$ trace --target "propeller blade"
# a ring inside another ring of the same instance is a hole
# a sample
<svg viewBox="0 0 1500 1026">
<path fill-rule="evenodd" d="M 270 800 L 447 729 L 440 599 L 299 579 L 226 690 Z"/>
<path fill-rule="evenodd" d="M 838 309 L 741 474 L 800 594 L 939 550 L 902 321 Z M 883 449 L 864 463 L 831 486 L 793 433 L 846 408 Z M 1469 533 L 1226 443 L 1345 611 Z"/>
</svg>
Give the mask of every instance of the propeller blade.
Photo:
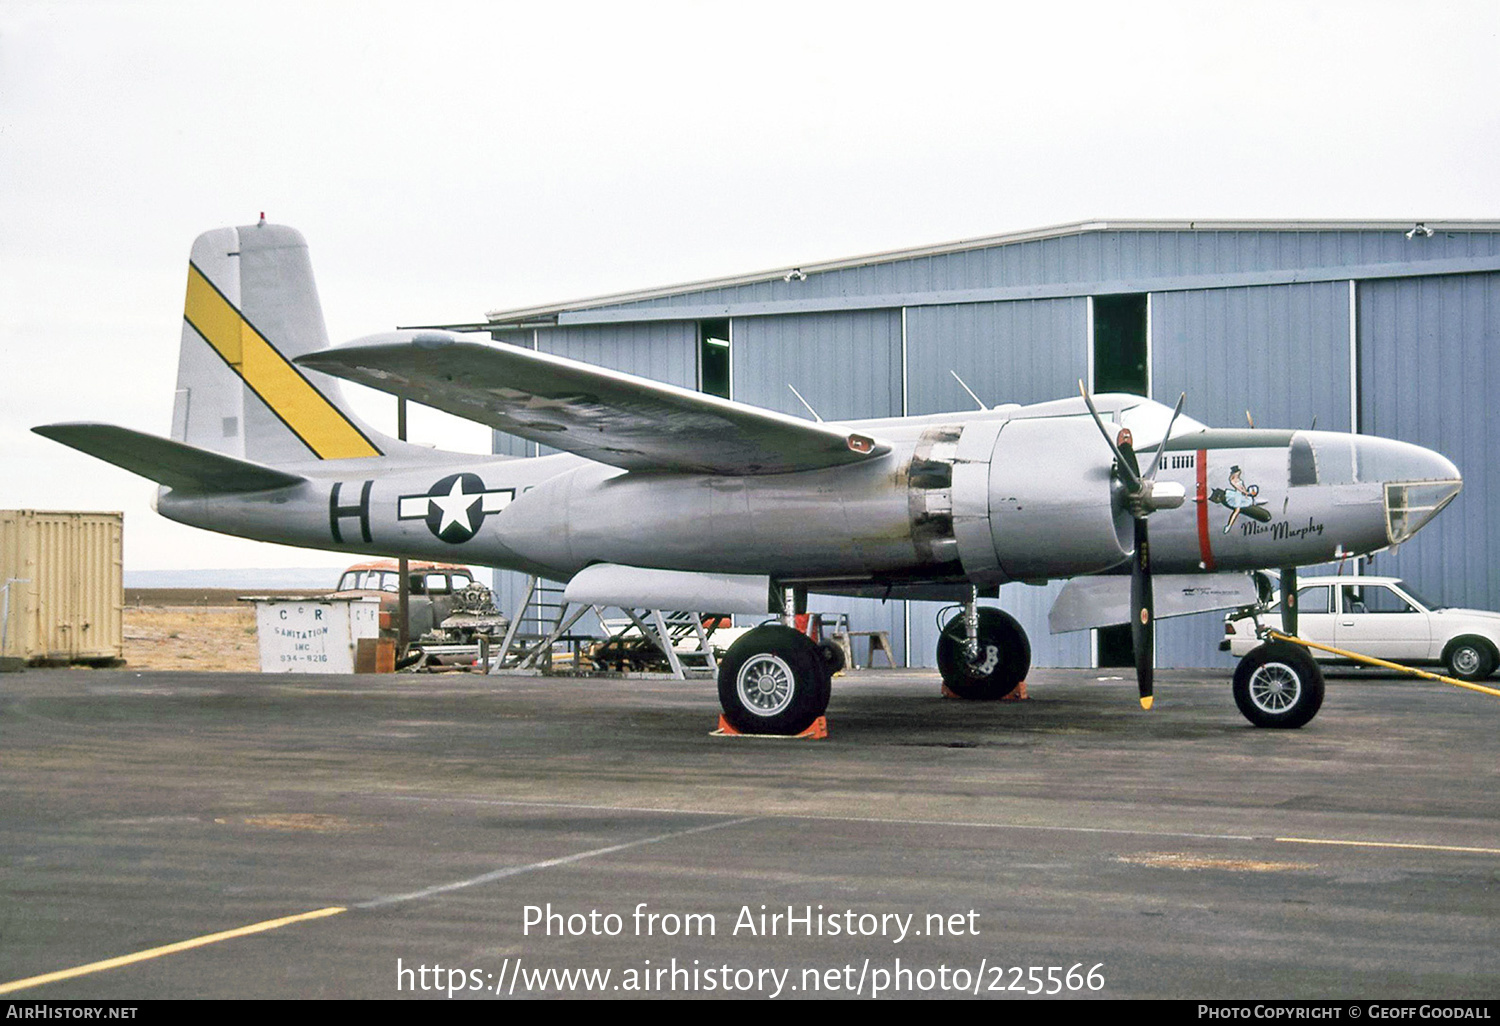
<svg viewBox="0 0 1500 1026">
<path fill-rule="evenodd" d="M 1296 603 L 1297 591 L 1297 576 L 1295 566 L 1281 569 L 1280 580 L 1283 632 L 1289 635 L 1296 636 L 1298 632 L 1298 611 Z"/>
<path fill-rule="evenodd" d="M 1118 445 L 1105 426 L 1083 381 L 1079 379 L 1080 392 L 1095 423 L 1115 456 L 1128 489 L 1133 493 L 1139 492 L 1142 484 L 1137 466 L 1133 460 L 1128 464 Z"/>
<path fill-rule="evenodd" d="M 1154 605 L 1150 561 L 1149 533 L 1146 518 L 1138 517 L 1134 520 L 1135 534 L 1135 553 L 1132 562 L 1131 594 L 1132 618 L 1130 622 L 1141 705 L 1143 709 L 1151 709 L 1153 700 L 1154 662 Z"/>
<path fill-rule="evenodd" d="M 1182 410 L 1186 396 L 1184 391 L 1179 397 L 1170 420 L 1156 454 L 1146 476 L 1148 480 L 1154 482 L 1158 471 L 1162 463 L 1168 440 L 1171 435 L 1171 430 Z"/>
</svg>

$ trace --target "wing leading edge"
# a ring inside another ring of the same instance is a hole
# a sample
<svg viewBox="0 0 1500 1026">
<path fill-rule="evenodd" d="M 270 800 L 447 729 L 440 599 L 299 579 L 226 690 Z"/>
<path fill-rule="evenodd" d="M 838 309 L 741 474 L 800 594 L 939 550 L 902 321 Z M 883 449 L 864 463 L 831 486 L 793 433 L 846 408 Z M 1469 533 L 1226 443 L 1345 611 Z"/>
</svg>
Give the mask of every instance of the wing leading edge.
<svg viewBox="0 0 1500 1026">
<path fill-rule="evenodd" d="M 887 453 L 890 447 L 867 436 L 544 353 L 504 345 L 492 346 L 464 342 L 447 332 L 409 331 L 382 334 L 298 358 L 299 364 L 427 405 L 520 437 L 627 470 L 688 472 L 724 475 L 758 475 L 817 469 L 858 462 Z"/>
</svg>

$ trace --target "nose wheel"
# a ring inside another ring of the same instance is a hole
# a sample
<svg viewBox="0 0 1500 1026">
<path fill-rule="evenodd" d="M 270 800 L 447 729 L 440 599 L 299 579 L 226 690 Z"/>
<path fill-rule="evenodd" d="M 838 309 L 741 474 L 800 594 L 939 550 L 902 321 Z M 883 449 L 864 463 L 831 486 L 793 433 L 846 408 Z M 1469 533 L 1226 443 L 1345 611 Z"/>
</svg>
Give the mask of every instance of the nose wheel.
<svg viewBox="0 0 1500 1026">
<path fill-rule="evenodd" d="M 1324 682 L 1321 669 L 1303 647 L 1283 642 L 1268 642 L 1252 650 L 1240 662 L 1235 672 L 1233 686 L 1234 699 L 1242 714 L 1253 724 L 1259 727 L 1288 729 L 1301 727 L 1311 720 L 1320 709 L 1324 694 Z"/>
</svg>

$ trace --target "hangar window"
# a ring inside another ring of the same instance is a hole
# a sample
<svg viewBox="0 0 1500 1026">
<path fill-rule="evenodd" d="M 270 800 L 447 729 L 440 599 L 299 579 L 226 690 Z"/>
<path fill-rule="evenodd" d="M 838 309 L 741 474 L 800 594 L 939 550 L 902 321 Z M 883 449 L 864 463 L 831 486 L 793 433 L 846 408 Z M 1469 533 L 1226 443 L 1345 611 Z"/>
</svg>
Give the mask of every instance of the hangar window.
<svg viewBox="0 0 1500 1026">
<path fill-rule="evenodd" d="M 1093 296 L 1093 376 L 1095 392 L 1122 392 L 1145 396 L 1149 394 L 1147 327 L 1148 308 L 1146 294 Z"/>
<path fill-rule="evenodd" d="M 1093 360 L 1093 386 L 1096 393 L 1126 393 L 1149 396 L 1148 299 L 1146 294 L 1092 296 L 1093 328 L 1092 348 Z M 1134 648 L 1128 624 L 1099 628 L 1096 632 L 1096 664 L 1100 667 L 1128 667 L 1134 665 Z"/>
<path fill-rule="evenodd" d="M 699 390 L 707 394 L 730 398 L 730 323 L 728 319 L 699 321 Z"/>
</svg>

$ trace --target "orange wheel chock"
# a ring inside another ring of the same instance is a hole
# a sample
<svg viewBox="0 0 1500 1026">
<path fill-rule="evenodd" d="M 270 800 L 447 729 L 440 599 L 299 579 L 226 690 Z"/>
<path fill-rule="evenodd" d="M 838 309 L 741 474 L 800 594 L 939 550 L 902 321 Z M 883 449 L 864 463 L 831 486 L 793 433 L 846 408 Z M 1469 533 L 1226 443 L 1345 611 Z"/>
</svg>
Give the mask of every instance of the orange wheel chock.
<svg viewBox="0 0 1500 1026">
<path fill-rule="evenodd" d="M 820 716 L 814 720 L 810 726 L 803 731 L 795 735 L 782 735 L 750 734 L 734 729 L 721 712 L 717 728 L 710 732 L 710 736 L 728 736 L 762 738 L 785 738 L 790 737 L 802 739 L 826 739 L 829 737 L 826 716 Z"/>
<path fill-rule="evenodd" d="M 1025 681 L 1023 680 L 1008 694 L 1001 699 L 1001 701 L 1023 701 L 1029 698 Z M 961 698 L 944 683 L 941 687 L 941 698 Z"/>
</svg>

